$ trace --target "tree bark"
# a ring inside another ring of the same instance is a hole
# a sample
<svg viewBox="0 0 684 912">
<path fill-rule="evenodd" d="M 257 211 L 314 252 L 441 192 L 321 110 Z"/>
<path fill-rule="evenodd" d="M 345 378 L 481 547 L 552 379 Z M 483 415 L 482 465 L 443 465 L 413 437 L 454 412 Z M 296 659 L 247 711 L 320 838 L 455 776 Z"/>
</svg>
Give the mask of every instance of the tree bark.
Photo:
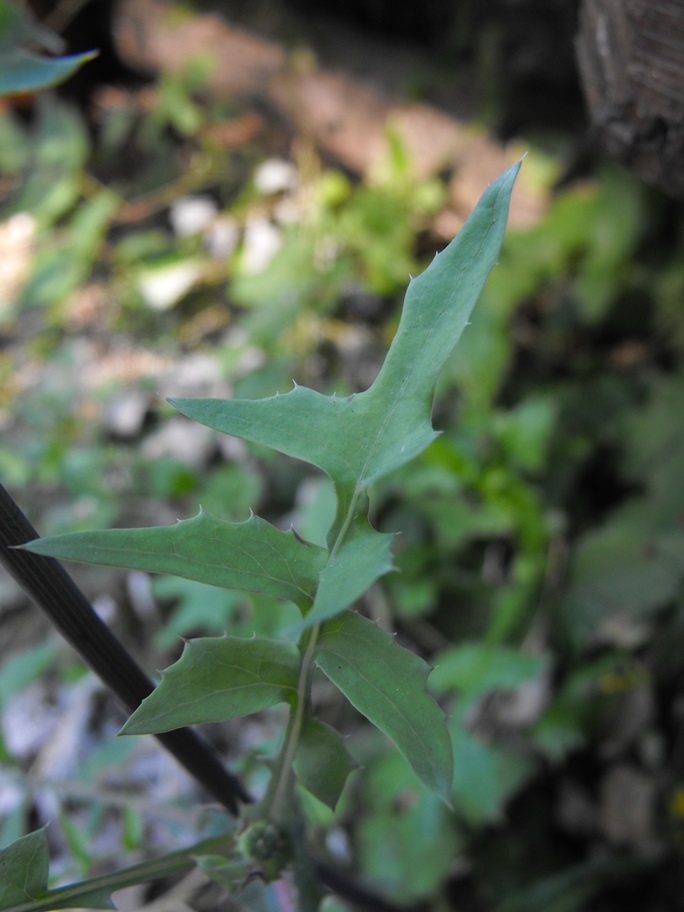
<svg viewBox="0 0 684 912">
<path fill-rule="evenodd" d="M 684 199 L 684 0 L 582 0 L 576 48 L 580 74 L 597 138 L 608 154 L 635 172 L 638 176 L 673 196 Z"/>
</svg>

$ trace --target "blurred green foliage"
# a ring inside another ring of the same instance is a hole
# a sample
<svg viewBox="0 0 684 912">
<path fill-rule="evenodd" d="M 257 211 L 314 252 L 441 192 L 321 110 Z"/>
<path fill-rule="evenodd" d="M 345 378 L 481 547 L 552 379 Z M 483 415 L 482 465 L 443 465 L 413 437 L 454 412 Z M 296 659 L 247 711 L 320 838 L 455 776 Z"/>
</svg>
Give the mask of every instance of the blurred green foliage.
<svg viewBox="0 0 684 912">
<path fill-rule="evenodd" d="M 378 486 L 374 522 L 383 532 L 402 528 L 395 573 L 367 595 L 364 610 L 419 645 L 437 666 L 430 685 L 450 712 L 459 800 L 452 814 L 419 784 L 405 762 L 378 737 L 358 734 L 349 744 L 361 765 L 334 812 L 306 798 L 311 826 L 346 834 L 348 852 L 360 874 L 396 900 L 428 900 L 441 910 L 457 859 L 465 859 L 478 896 L 499 912 L 540 908 L 579 912 L 612 876 L 609 865 L 582 866 L 583 851 L 534 852 L 538 840 L 553 842 L 555 822 L 520 811 L 548 782 L 549 770 L 569 777 L 576 758 L 605 769 L 600 748 L 625 695 L 644 685 L 667 708 L 626 746 L 658 781 L 657 807 L 668 807 L 682 781 L 673 759 L 670 694 L 681 674 L 680 637 L 684 623 L 684 336 L 681 318 L 684 230 L 682 211 L 613 167 L 558 193 L 534 229 L 512 230 L 456 356 L 441 379 L 434 424 L 445 432 L 421 457 Z M 439 181 L 414 181 L 398 139 L 389 133 L 386 167 L 359 184 L 321 162 L 302 144 L 289 162 L 292 181 L 275 190 L 260 189 L 259 170 L 273 152 L 262 135 L 227 153 L 212 138 L 211 125 L 240 114 L 216 106 L 203 95 L 203 73 L 196 68 L 160 83 L 151 114 L 123 95 L 103 110 L 95 139 L 79 113 L 52 95 L 38 99 L 28 120 L 7 108 L 0 112 L 1 247 L 19 216 L 25 235 L 20 271 L 0 286 L 0 474 L 44 533 L 157 520 L 155 502 L 166 500 L 175 515 L 192 515 L 201 501 L 226 517 L 241 518 L 250 505 L 319 541 L 332 507 L 326 483 L 261 452 L 259 470 L 243 447 L 194 464 L 177 455 L 146 456 L 144 438 L 164 425 L 169 413 L 154 397 L 130 439 L 119 439 L 105 417 L 121 389 L 156 390 L 164 358 L 179 363 L 201 352 L 215 367 L 211 382 L 246 396 L 269 395 L 298 381 L 340 395 L 368 385 L 397 324 L 398 296 L 435 247 L 434 223 L 447 197 Z M 157 667 L 182 635 L 223 632 L 277 636 L 297 618 L 293 608 L 254 611 L 255 598 L 159 578 L 151 587 L 164 621 L 150 631 L 148 661 Z M 52 642 L 3 661 L 0 702 L 60 663 Z M 90 837 L 108 804 L 94 800 L 87 832 L 76 832 L 64 814 L 59 825 L 83 873 L 91 866 Z M 213 211 L 199 229 L 173 231 L 168 209 L 194 193 L 211 200 Z M 4 842 L 18 836 L 29 815 L 27 800 L 0 830 Z M 126 848 L 143 845 L 141 817 L 131 812 L 124 825 Z M 122 760 L 114 747 L 90 758 L 89 777 Z M 99 374 L 84 362 L 113 354 L 131 366 Z M 242 768 L 257 781 L 262 758 L 257 749 Z M 660 745 L 654 760 L 644 760 L 648 735 Z M 659 838 L 674 852 L 672 835 L 663 827 Z M 255 266 L 254 249 L 261 242 L 268 248 Z M 141 353 L 158 359 L 149 373 Z M 533 702 L 514 714 L 525 693 Z M 3 764 L 15 764 L 0 742 Z"/>
</svg>

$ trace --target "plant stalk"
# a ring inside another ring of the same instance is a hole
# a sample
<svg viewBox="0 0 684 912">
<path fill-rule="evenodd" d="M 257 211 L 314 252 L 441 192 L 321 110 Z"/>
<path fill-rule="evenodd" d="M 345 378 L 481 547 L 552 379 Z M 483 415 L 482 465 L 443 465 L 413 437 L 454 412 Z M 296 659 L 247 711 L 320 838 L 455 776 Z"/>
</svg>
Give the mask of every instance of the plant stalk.
<svg viewBox="0 0 684 912">
<path fill-rule="evenodd" d="M 310 712 L 310 694 L 314 654 L 320 632 L 321 624 L 315 624 L 307 634 L 301 662 L 295 703 L 291 711 L 282 746 L 276 762 L 276 767 L 262 805 L 262 815 L 276 825 L 282 825 L 287 815 L 293 776 L 293 765 L 304 725 Z M 360 494 L 358 490 L 354 495 L 329 554 L 328 562 L 333 560 L 342 544 L 351 524 Z"/>
<path fill-rule="evenodd" d="M 310 693 L 314 653 L 321 625 L 315 625 L 308 633 L 300 667 L 295 703 L 290 713 L 284 739 L 263 805 L 264 815 L 277 826 L 284 823 L 288 813 L 293 777 L 293 765 L 303 728 L 310 711 Z"/>
<path fill-rule="evenodd" d="M 94 893 L 114 892 L 125 888 L 172 875 L 180 874 L 195 867 L 197 856 L 208 854 L 220 854 L 221 850 L 232 846 L 234 842 L 234 835 L 223 835 L 208 839 L 181 850 L 107 874 L 88 879 L 79 883 L 69 885 L 50 891 L 42 897 L 9 907 L 4 912 L 50 912 L 56 908 L 80 908 L 78 900 L 83 899 L 87 904 Z"/>
</svg>

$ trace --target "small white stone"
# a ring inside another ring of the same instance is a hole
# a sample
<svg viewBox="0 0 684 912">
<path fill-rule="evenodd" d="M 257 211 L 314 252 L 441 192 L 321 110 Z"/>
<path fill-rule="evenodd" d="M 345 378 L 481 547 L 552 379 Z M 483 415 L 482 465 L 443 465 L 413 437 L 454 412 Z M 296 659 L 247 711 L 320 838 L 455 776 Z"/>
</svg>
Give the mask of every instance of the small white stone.
<svg viewBox="0 0 684 912">
<path fill-rule="evenodd" d="M 281 159 L 272 158 L 265 161 L 257 167 L 253 177 L 255 188 L 264 194 L 273 194 L 293 189 L 297 183 L 297 169 L 292 163 Z"/>
<path fill-rule="evenodd" d="M 198 195 L 184 197 L 174 202 L 169 210 L 169 219 L 172 229 L 177 236 L 182 237 L 198 234 L 207 228 L 217 213 L 218 207 L 211 197 Z"/>
<path fill-rule="evenodd" d="M 256 274 L 263 271 L 280 248 L 282 243 L 281 233 L 271 222 L 265 219 L 258 219 L 247 223 L 245 228 L 243 258 L 242 264 L 245 274 Z"/>
<path fill-rule="evenodd" d="M 197 281 L 202 273 L 202 265 L 196 261 L 189 260 L 170 264 L 143 272 L 138 281 L 138 288 L 146 304 L 155 311 L 162 311 L 169 309 L 185 296 Z"/>
<path fill-rule="evenodd" d="M 140 390 L 130 390 L 113 398 L 107 405 L 105 411 L 105 420 L 108 430 L 122 439 L 133 439 L 141 431 L 149 404 L 149 396 Z"/>
<path fill-rule="evenodd" d="M 214 432 L 208 428 L 181 417 L 168 419 L 160 429 L 145 439 L 141 448 L 143 456 L 147 459 L 174 458 L 194 468 L 205 467 L 216 447 Z"/>
<path fill-rule="evenodd" d="M 240 231 L 237 221 L 229 216 L 218 216 L 204 230 L 204 240 L 207 251 L 212 258 L 221 259 L 229 256 L 235 249 L 239 241 Z"/>
</svg>

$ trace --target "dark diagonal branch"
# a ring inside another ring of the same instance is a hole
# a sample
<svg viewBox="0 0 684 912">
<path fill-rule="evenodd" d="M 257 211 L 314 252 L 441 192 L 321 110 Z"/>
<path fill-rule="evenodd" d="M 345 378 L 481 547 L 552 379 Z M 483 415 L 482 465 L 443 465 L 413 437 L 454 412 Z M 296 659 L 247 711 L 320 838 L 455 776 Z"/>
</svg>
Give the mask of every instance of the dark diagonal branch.
<svg viewBox="0 0 684 912">
<path fill-rule="evenodd" d="M 152 682 L 96 613 L 86 598 L 57 560 L 19 550 L 14 547 L 37 538 L 38 534 L 5 489 L 0 484 L 0 562 L 23 590 L 43 611 L 53 625 L 119 700 L 127 711 L 133 712 L 153 690 Z M 234 816 L 238 813 L 239 803 L 252 800 L 236 776 L 225 769 L 215 752 L 192 729 L 184 728 L 155 736 L 161 743 L 198 782 Z"/>
</svg>

